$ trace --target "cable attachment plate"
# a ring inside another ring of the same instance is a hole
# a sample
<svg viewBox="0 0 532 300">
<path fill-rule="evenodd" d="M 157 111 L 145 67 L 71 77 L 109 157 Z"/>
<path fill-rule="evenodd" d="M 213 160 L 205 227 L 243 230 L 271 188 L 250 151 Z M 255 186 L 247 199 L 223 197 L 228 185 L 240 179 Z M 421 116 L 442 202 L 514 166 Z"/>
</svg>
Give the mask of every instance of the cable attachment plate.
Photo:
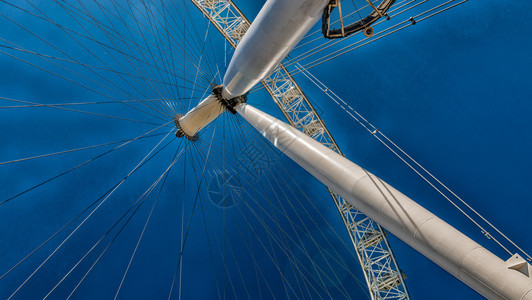
<svg viewBox="0 0 532 300">
<path fill-rule="evenodd" d="M 245 94 L 231 99 L 224 99 L 222 95 L 223 90 L 223 86 L 222 85 L 218 85 L 213 88 L 213 93 L 224 107 L 230 112 L 235 115 L 238 112 L 234 109 L 238 104 L 247 102 L 247 97 L 248 93 Z"/>
</svg>

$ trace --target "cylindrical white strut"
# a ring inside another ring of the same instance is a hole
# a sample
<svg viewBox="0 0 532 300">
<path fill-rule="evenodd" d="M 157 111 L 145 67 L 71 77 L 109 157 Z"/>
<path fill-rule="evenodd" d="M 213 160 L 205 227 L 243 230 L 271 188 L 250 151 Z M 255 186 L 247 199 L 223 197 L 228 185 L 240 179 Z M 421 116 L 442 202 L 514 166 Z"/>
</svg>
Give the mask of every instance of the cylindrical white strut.
<svg viewBox="0 0 532 300">
<path fill-rule="evenodd" d="M 198 132 L 210 123 L 220 115 L 226 110 L 219 100 L 216 95 L 211 94 L 185 115 L 181 117 L 177 120 L 177 124 L 178 128 L 186 137 L 191 138 L 195 136 L 197 132 Z"/>
<path fill-rule="evenodd" d="M 241 115 L 281 151 L 359 210 L 377 222 L 389 231 L 478 292 L 489 299 L 507 299 L 532 300 L 532 282 L 529 265 L 522 261 L 515 263 L 510 260 L 505 262 L 427 210 L 374 175 L 285 123 L 268 115 L 249 105 L 241 104 L 236 107 L 237 112 Z"/>
<path fill-rule="evenodd" d="M 228 99 L 243 95 L 273 70 L 287 55 L 291 50 L 314 25 L 321 17 L 323 9 L 330 0 L 268 0 L 263 7 L 238 45 L 225 74 L 223 81 L 223 98 Z"/>
</svg>

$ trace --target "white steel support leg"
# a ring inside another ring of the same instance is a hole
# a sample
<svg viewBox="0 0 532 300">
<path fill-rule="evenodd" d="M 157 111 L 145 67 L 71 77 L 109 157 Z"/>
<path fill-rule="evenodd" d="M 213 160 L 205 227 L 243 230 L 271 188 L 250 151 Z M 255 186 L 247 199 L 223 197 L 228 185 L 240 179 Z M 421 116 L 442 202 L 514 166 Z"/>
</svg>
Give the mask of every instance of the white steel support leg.
<svg viewBox="0 0 532 300">
<path fill-rule="evenodd" d="M 358 259 L 367 284 L 369 293 L 372 300 L 384 300 L 388 299 L 399 300 L 406 300 L 410 299 L 404 279 L 404 275 L 400 269 L 381 226 L 355 208 L 330 189 L 328 189 L 332 199 L 346 228 Z M 263 79 L 262 83 L 291 125 L 338 153 L 342 154 L 333 137 L 301 88 L 284 65 L 280 63 L 269 76 Z M 208 18 L 232 46 L 236 48 L 252 24 L 235 5 L 232 0 L 191 0 L 207 19 Z M 280 11 L 271 11 L 275 16 L 279 16 Z"/>
<path fill-rule="evenodd" d="M 228 99 L 243 95 L 274 70 L 293 48 L 316 23 L 321 17 L 323 9 L 330 0 L 268 0 L 238 45 L 225 74 L 223 81 L 224 88 L 223 93 L 224 98 Z"/>
<path fill-rule="evenodd" d="M 519 269 L 511 260 L 505 262 L 424 208 L 377 177 L 328 148 L 285 123 L 247 104 L 241 104 L 236 107 L 237 112 L 268 139 L 272 144 L 319 180 L 344 198 L 348 202 L 425 256 L 487 298 L 492 299 L 507 299 L 532 300 L 532 281 L 529 264 Z"/>
</svg>

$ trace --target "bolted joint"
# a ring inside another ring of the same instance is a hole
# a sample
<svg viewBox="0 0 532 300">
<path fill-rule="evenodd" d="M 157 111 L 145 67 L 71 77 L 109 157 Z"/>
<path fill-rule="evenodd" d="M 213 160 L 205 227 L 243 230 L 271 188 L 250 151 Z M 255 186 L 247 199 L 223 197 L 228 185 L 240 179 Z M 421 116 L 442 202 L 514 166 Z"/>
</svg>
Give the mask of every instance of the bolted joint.
<svg viewBox="0 0 532 300">
<path fill-rule="evenodd" d="M 213 88 L 213 95 L 215 95 L 218 100 L 227 110 L 233 114 L 236 114 L 237 112 L 235 108 L 238 104 L 242 103 L 246 103 L 247 99 L 247 93 L 241 96 L 236 97 L 231 99 L 226 99 L 222 96 L 223 90 L 223 85 L 218 85 Z"/>
</svg>

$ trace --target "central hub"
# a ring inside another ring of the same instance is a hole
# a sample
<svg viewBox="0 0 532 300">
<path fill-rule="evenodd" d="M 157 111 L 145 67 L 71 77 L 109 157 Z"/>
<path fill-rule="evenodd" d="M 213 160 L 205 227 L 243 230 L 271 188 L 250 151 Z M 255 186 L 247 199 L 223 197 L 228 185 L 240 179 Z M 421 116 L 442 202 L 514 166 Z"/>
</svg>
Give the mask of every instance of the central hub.
<svg viewBox="0 0 532 300">
<path fill-rule="evenodd" d="M 230 99 L 226 99 L 222 96 L 223 92 L 223 85 L 218 85 L 213 88 L 211 95 L 204 99 L 188 112 L 184 116 L 176 115 L 174 119 L 177 129 L 176 136 L 181 137 L 185 137 L 190 140 L 197 140 L 197 133 L 221 115 L 226 110 L 230 111 L 232 114 L 236 114 L 235 108 L 238 104 L 247 102 L 247 94 Z"/>
<path fill-rule="evenodd" d="M 225 99 L 223 96 L 223 87 L 222 85 L 218 85 L 213 88 L 213 95 L 215 95 L 223 106 L 230 112 L 233 114 L 237 113 L 235 109 L 236 106 L 241 103 L 245 103 L 247 100 L 247 93 L 241 96 L 230 99 Z"/>
</svg>

